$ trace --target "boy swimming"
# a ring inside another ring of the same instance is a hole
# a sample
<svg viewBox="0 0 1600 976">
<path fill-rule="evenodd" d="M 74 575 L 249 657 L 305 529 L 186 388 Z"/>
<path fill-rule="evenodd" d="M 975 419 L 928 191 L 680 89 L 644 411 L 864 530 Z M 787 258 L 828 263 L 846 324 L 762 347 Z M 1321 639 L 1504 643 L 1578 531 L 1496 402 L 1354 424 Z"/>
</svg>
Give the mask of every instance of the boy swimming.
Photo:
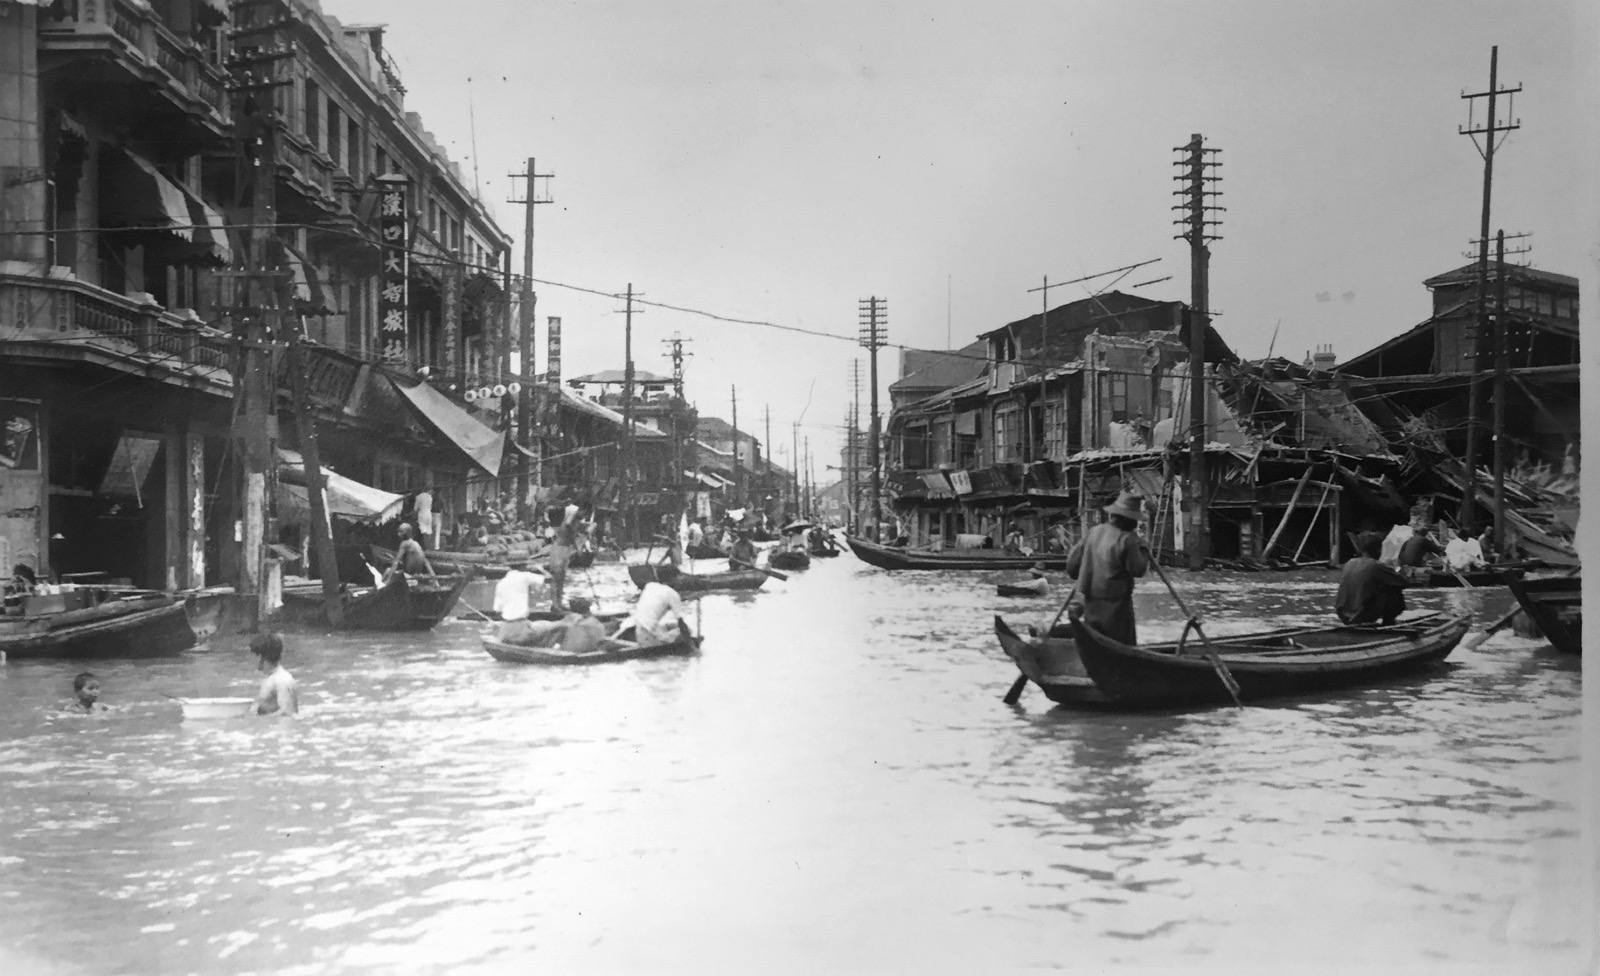
<svg viewBox="0 0 1600 976">
<path fill-rule="evenodd" d="M 260 686 L 256 699 L 256 713 L 262 715 L 273 714 L 295 716 L 298 712 L 298 696 L 294 677 L 280 664 L 284 645 L 278 635 L 269 633 L 258 635 L 251 640 L 250 649 L 258 658 L 258 670 L 268 674 Z"/>
<path fill-rule="evenodd" d="M 101 689 L 98 678 L 90 672 L 81 672 L 74 680 L 74 693 L 76 698 L 62 707 L 63 712 L 78 714 L 96 714 L 108 712 L 110 707 L 98 701 Z"/>
</svg>

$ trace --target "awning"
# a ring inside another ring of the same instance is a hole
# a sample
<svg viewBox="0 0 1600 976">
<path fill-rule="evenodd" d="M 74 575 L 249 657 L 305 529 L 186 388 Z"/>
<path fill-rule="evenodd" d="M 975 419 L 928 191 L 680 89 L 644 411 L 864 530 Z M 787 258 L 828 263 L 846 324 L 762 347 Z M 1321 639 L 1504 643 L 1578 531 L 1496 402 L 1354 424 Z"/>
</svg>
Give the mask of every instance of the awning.
<svg viewBox="0 0 1600 976">
<path fill-rule="evenodd" d="M 409 401 L 422 417 L 459 448 L 477 465 L 492 477 L 498 477 L 504 451 L 504 433 L 487 427 L 425 382 L 409 387 L 391 378 L 392 385 Z"/>
<path fill-rule="evenodd" d="M 356 520 L 385 521 L 398 516 L 405 496 L 381 490 L 338 474 L 324 467 L 322 471 L 328 514 Z M 308 516 L 310 511 L 308 492 L 304 484 L 306 476 L 303 457 L 297 452 L 279 448 L 278 502 L 280 513 L 293 517 Z"/>
<path fill-rule="evenodd" d="M 686 478 L 696 480 L 701 484 L 712 489 L 720 489 L 727 483 L 712 475 L 685 470 L 683 473 Z"/>
<path fill-rule="evenodd" d="M 232 251 L 227 232 L 226 222 L 218 212 L 196 195 L 181 187 L 187 199 L 191 222 L 198 227 L 192 240 L 198 252 L 204 257 L 219 261 L 224 265 L 231 263 Z"/>
<path fill-rule="evenodd" d="M 179 186 L 163 174 L 149 161 L 130 151 L 123 150 L 119 153 L 127 162 L 116 179 L 102 179 L 102 207 L 107 214 L 128 222 L 136 229 L 167 231 L 187 241 L 193 240 L 193 231 L 189 228 L 195 222 L 190 213 L 187 195 Z"/>
<path fill-rule="evenodd" d="M 293 298 L 296 312 L 303 315 L 319 315 L 336 314 L 338 310 L 332 306 L 326 291 L 314 267 L 305 254 L 286 242 L 279 241 L 284 250 L 284 262 L 293 275 Z"/>
</svg>

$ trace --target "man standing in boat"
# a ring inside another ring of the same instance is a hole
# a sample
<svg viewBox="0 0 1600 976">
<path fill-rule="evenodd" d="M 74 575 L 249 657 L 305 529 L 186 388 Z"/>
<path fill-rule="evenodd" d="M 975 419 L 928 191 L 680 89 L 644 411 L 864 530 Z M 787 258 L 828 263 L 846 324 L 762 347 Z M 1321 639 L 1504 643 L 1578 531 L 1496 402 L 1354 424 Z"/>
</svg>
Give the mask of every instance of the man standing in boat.
<svg viewBox="0 0 1600 976">
<path fill-rule="evenodd" d="M 393 561 L 381 580 L 382 585 L 387 585 L 397 573 L 404 573 L 410 576 L 437 576 L 420 545 L 413 536 L 411 525 L 402 522 L 398 527 L 400 542 Z"/>
<path fill-rule="evenodd" d="M 1103 507 L 1108 520 L 1093 527 L 1067 556 L 1066 575 L 1077 580 L 1078 601 L 1082 603 L 1078 613 L 1086 624 L 1115 641 L 1128 645 L 1137 645 L 1133 598 L 1134 579 L 1146 575 L 1148 564 L 1143 541 L 1136 532 L 1142 513 L 1142 498 L 1124 490 L 1113 504 Z"/>
<path fill-rule="evenodd" d="M 569 503 L 564 507 L 560 524 L 556 527 L 554 542 L 546 564 L 551 579 L 552 611 L 564 612 L 563 596 L 569 561 L 576 548 L 576 539 L 581 527 L 580 506 Z"/>
</svg>

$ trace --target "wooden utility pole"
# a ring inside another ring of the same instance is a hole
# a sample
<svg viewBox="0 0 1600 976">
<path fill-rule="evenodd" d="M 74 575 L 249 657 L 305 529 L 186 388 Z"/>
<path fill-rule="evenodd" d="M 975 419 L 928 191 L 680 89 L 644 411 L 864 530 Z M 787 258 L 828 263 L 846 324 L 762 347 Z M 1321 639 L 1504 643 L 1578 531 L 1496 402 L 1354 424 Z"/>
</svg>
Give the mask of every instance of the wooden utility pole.
<svg viewBox="0 0 1600 976">
<path fill-rule="evenodd" d="M 1185 155 L 1173 164 L 1184 168 L 1177 177 L 1183 202 L 1173 207 L 1185 213 L 1174 222 L 1184 229 L 1177 237 L 1189 242 L 1191 255 L 1191 297 L 1189 346 L 1190 450 L 1189 481 L 1184 499 L 1187 521 L 1186 546 L 1190 570 L 1202 570 L 1209 555 L 1208 487 L 1205 452 L 1207 437 L 1207 391 L 1205 361 L 1205 342 L 1209 327 L 1208 301 L 1209 241 L 1221 238 L 1207 231 L 1221 222 L 1207 219 L 1207 214 L 1224 209 L 1209 201 L 1221 194 L 1207 185 L 1221 180 L 1213 172 L 1221 163 L 1210 157 L 1221 150 L 1204 147 L 1202 134 L 1192 134 L 1190 143 L 1174 150 Z"/>
<path fill-rule="evenodd" d="M 316 556 L 324 601 L 324 612 L 330 626 L 338 630 L 343 624 L 343 607 L 337 561 L 324 494 L 324 482 L 315 419 L 312 413 L 308 389 L 306 357 L 304 351 L 304 320 L 302 316 L 297 327 L 293 329 L 288 345 L 290 385 L 305 474 L 305 482 L 311 515 L 310 542 Z M 309 557 L 305 561 L 309 571 Z"/>
<path fill-rule="evenodd" d="M 871 479 L 873 521 L 870 537 L 874 542 L 880 542 L 881 509 L 880 418 L 879 408 L 877 358 L 878 350 L 887 344 L 887 299 L 874 296 L 858 302 L 859 324 L 858 343 L 868 348 L 870 355 L 870 389 L 871 425 L 868 432 L 868 450 L 872 466 Z"/>
<path fill-rule="evenodd" d="M 763 510 L 765 510 L 765 504 L 766 500 L 765 493 L 771 489 L 771 452 L 772 448 L 770 418 L 770 405 L 766 404 L 764 408 L 765 439 L 763 443 L 765 448 L 765 462 L 762 480 L 763 484 Z"/>
<path fill-rule="evenodd" d="M 1459 133 L 1472 137 L 1484 161 L 1479 241 L 1477 323 L 1472 366 L 1468 387 L 1468 414 L 1464 463 L 1466 475 L 1462 504 L 1458 514 L 1458 523 L 1464 526 L 1473 524 L 1476 516 L 1477 453 L 1480 375 L 1485 366 L 1484 350 L 1489 334 L 1488 255 L 1492 192 L 1493 165 L 1497 134 L 1520 128 L 1519 121 L 1513 120 L 1504 125 L 1498 124 L 1497 97 L 1502 94 L 1510 96 L 1522 90 L 1520 84 L 1513 88 L 1499 88 L 1497 76 L 1498 46 L 1492 46 L 1488 91 L 1470 94 L 1463 92 L 1461 97 L 1469 101 L 1469 125 L 1458 127 Z M 1487 115 L 1481 126 L 1471 119 L 1471 107 L 1480 98 L 1487 98 Z M 1485 136 L 1482 144 L 1477 144 L 1477 135 Z M 1496 542 L 1500 533 L 1497 516 Z"/>
<path fill-rule="evenodd" d="M 634 295 L 631 282 L 627 285 L 625 315 L 625 351 L 623 405 L 623 433 L 621 487 L 621 503 L 625 540 L 633 541 L 636 528 L 633 506 L 632 478 L 633 450 L 633 400 L 635 372 L 631 353 L 633 304 Z"/>
<path fill-rule="evenodd" d="M 543 436 L 533 431 L 532 407 L 535 391 L 534 345 L 537 297 L 533 284 L 535 221 L 534 217 L 536 205 L 553 202 L 539 197 L 536 180 L 553 178 L 553 174 L 538 174 L 534 157 L 528 157 L 525 174 L 510 174 L 511 179 L 525 178 L 524 199 L 508 201 L 523 204 L 525 209 L 523 279 L 520 292 L 518 342 L 520 368 L 516 380 L 520 388 L 516 396 L 516 437 L 533 455 L 519 453 L 517 477 L 517 513 L 523 523 L 531 523 L 533 510 L 530 498 L 530 486 L 542 482 Z"/>
<path fill-rule="evenodd" d="M 1494 338 L 1496 359 L 1493 392 L 1493 471 L 1494 527 L 1493 548 L 1497 559 L 1502 559 L 1505 531 L 1505 472 L 1508 450 L 1505 422 L 1505 406 L 1509 368 L 1506 304 L 1505 234 L 1501 231 L 1497 233 L 1496 250 L 1496 308 Z"/>
<path fill-rule="evenodd" d="M 804 439 L 805 469 L 805 518 L 810 519 L 814 517 L 814 484 L 811 467 L 811 454 L 809 444 L 809 435 Z"/>
<path fill-rule="evenodd" d="M 794 510 L 796 517 L 800 516 L 801 508 L 800 463 L 798 429 L 799 424 L 796 420 L 792 425 L 791 459 L 793 488 Z"/>
<path fill-rule="evenodd" d="M 737 393 L 736 386 L 731 386 L 732 418 L 732 439 L 734 499 L 736 506 L 744 496 L 741 488 L 741 472 L 739 452 L 739 435 L 737 409 Z"/>
</svg>

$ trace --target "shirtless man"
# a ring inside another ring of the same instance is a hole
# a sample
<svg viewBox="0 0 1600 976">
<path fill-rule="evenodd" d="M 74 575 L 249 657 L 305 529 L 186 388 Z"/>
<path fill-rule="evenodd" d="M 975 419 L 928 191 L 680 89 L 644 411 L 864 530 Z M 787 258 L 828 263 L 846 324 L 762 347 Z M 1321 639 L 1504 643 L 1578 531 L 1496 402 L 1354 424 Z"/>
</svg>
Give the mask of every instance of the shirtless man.
<svg viewBox="0 0 1600 976">
<path fill-rule="evenodd" d="M 393 562 L 382 578 L 382 584 L 387 585 L 396 574 L 403 572 L 411 576 L 437 576 L 435 572 L 418 542 L 414 539 L 411 526 L 406 523 L 401 523 L 398 528 L 398 534 L 401 541 Z"/>
<path fill-rule="evenodd" d="M 256 699 L 256 713 L 262 715 L 274 714 L 288 716 L 296 716 L 298 712 L 298 694 L 294 678 L 281 664 L 283 646 L 280 636 L 268 633 L 255 636 L 250 643 L 251 651 L 258 656 L 258 670 L 267 675 L 260 685 Z"/>
</svg>

